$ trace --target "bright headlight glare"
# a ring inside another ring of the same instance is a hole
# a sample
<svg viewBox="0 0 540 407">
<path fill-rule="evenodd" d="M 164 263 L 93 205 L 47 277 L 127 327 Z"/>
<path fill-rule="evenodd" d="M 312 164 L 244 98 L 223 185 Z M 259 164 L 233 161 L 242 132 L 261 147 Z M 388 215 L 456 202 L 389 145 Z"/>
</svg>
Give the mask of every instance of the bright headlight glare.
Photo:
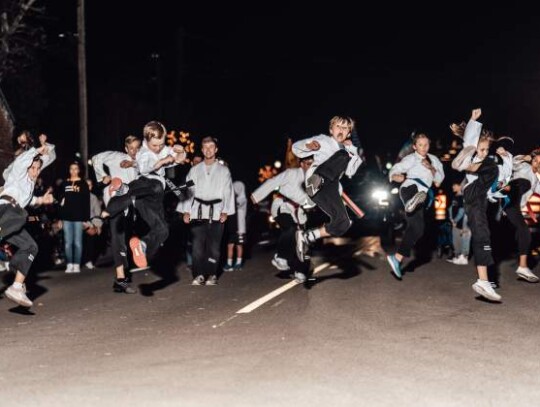
<svg viewBox="0 0 540 407">
<path fill-rule="evenodd" d="M 383 190 L 374 190 L 372 194 L 372 198 L 380 201 L 388 199 L 388 192 Z"/>
</svg>

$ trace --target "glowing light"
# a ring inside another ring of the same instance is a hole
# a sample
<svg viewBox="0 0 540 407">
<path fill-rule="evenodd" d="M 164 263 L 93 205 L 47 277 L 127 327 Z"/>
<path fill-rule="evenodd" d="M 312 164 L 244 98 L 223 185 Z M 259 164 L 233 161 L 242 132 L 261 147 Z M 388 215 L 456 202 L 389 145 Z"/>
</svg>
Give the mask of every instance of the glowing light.
<svg viewBox="0 0 540 407">
<path fill-rule="evenodd" d="M 397 188 L 392 188 L 391 193 L 392 194 L 396 195 L 397 194 L 399 193 L 399 189 Z"/>
<path fill-rule="evenodd" d="M 392 167 L 392 163 L 388 162 L 387 164 L 386 162 L 386 169 L 390 170 Z"/>
<path fill-rule="evenodd" d="M 282 165 L 281 161 L 278 160 L 274 162 L 274 166 L 275 168 L 280 169 Z"/>
</svg>

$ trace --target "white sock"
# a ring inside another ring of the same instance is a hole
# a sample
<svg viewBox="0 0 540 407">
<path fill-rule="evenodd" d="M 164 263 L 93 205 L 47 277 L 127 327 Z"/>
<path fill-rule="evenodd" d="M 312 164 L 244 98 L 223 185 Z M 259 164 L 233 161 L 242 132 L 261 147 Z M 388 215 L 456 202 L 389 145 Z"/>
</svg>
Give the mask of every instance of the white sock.
<svg viewBox="0 0 540 407">
<path fill-rule="evenodd" d="M 227 261 L 227 265 L 232 266 L 233 264 L 233 260 L 232 258 L 228 258 Z"/>
<path fill-rule="evenodd" d="M 242 264 L 242 259 L 241 257 L 237 257 L 236 262 L 236 264 Z"/>
<path fill-rule="evenodd" d="M 14 288 L 18 289 L 22 289 L 22 283 L 16 282 L 15 282 L 12 284 Z"/>
</svg>

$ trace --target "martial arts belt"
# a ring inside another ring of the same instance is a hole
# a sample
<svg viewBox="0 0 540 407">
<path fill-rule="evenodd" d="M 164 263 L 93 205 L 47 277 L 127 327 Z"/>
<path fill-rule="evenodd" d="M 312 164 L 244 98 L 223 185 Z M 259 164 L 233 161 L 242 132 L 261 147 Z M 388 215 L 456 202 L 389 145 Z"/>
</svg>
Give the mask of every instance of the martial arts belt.
<svg viewBox="0 0 540 407">
<path fill-rule="evenodd" d="M 366 215 L 365 214 L 352 200 L 345 192 L 342 192 L 342 198 L 346 206 L 354 212 L 352 213 L 357 214 L 358 218 L 362 218 Z"/>
<path fill-rule="evenodd" d="M 426 207 L 426 209 L 430 207 L 433 203 L 435 198 L 434 195 L 433 189 L 429 186 L 422 180 L 418 178 L 411 178 L 409 179 L 426 188 L 427 188 L 428 199 L 428 203 Z"/>
<path fill-rule="evenodd" d="M 209 223 L 212 223 L 213 221 L 214 205 L 219 203 L 223 201 L 220 199 L 208 200 L 204 200 L 195 197 L 196 198 L 193 199 L 199 203 L 198 214 L 198 220 L 202 219 L 202 206 L 205 205 L 210 207 L 209 212 Z"/>
</svg>

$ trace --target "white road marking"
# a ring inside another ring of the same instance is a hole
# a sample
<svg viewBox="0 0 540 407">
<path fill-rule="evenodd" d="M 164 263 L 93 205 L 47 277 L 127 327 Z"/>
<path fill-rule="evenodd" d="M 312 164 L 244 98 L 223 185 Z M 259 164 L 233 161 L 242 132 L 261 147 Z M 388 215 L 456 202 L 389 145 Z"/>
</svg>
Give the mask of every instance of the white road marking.
<svg viewBox="0 0 540 407">
<path fill-rule="evenodd" d="M 291 281 L 279 288 L 251 303 L 236 312 L 238 314 L 249 313 L 271 300 L 276 297 L 299 284 L 301 284 L 295 281 Z M 330 266 L 330 263 L 326 262 L 314 268 L 313 275 L 314 275 Z"/>
</svg>

